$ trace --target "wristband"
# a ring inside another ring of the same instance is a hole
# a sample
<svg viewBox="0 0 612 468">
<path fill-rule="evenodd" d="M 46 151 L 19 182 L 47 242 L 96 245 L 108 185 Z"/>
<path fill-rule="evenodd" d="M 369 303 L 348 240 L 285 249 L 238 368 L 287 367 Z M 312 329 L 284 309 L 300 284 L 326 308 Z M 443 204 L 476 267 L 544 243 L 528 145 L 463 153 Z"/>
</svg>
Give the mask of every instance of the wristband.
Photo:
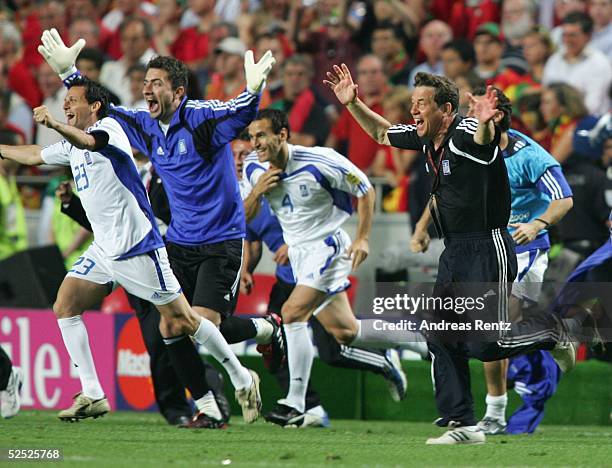
<svg viewBox="0 0 612 468">
<path fill-rule="evenodd" d="M 536 218 L 535 221 L 539 221 L 545 225 L 545 228 L 548 228 L 550 225 L 550 223 L 540 218 Z"/>
</svg>

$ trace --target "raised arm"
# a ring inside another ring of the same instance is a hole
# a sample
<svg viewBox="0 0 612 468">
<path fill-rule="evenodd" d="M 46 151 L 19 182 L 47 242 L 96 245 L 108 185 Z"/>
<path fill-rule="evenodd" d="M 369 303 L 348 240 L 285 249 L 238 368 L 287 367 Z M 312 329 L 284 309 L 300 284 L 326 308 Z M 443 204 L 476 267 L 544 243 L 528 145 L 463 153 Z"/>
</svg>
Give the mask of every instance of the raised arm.
<svg viewBox="0 0 612 468">
<path fill-rule="evenodd" d="M 498 100 L 496 92 L 491 86 L 488 86 L 482 99 L 476 100 L 469 92 L 468 95 L 472 109 L 472 116 L 478 120 L 477 128 L 473 138 L 475 144 L 482 146 L 488 145 L 495 139 L 495 133 L 494 118 L 499 111 L 497 108 L 497 102 Z"/>
<path fill-rule="evenodd" d="M 358 98 L 358 85 L 354 83 L 350 72 L 346 64 L 340 66 L 334 65 L 333 68 L 334 73 L 327 72 L 328 80 L 323 81 L 336 95 L 341 104 L 345 105 L 349 111 L 364 130 L 369 136 L 380 144 L 390 145 L 391 144 L 387 136 L 387 131 L 391 125 L 386 119 L 370 109 Z"/>
<path fill-rule="evenodd" d="M 80 149 L 96 151 L 104 147 L 108 142 L 108 134 L 101 132 L 97 132 L 90 134 L 77 128 L 57 121 L 51 114 L 46 106 L 42 106 L 34 109 L 34 120 L 39 124 L 43 125 L 56 131 L 66 139 L 72 145 Z"/>
<path fill-rule="evenodd" d="M 43 164 L 44 162 L 41 155 L 41 147 L 37 145 L 11 146 L 6 145 L 0 145 L 0 159 L 9 159 L 18 162 L 18 163 L 31 166 Z"/>
</svg>

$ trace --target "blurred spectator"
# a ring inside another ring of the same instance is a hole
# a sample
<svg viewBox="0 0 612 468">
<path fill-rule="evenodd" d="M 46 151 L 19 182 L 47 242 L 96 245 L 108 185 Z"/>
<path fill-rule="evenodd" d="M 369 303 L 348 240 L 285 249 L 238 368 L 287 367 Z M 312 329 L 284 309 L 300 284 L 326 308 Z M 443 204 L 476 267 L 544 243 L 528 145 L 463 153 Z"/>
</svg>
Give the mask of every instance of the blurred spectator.
<svg viewBox="0 0 612 468">
<path fill-rule="evenodd" d="M 82 50 L 76 60 L 76 67 L 83 75 L 92 80 L 99 82 L 104 59 L 103 53 L 98 49 L 91 48 L 87 47 Z M 119 97 L 111 91 L 109 89 L 109 94 L 110 102 L 116 105 L 121 104 Z M 142 80 L 141 82 L 141 88 L 142 86 Z"/>
<path fill-rule="evenodd" d="M 472 93 L 476 89 L 485 86 L 486 84 L 485 80 L 483 79 L 473 71 L 470 71 L 464 75 L 458 76 L 455 81 L 459 91 L 459 106 L 458 113 L 463 116 L 467 115 L 469 104 L 468 93 Z"/>
<path fill-rule="evenodd" d="M 376 23 L 389 22 L 397 26 L 405 38 L 417 38 L 419 26 L 426 18 L 427 13 L 426 8 L 426 2 L 422 0 L 412 0 L 408 2 L 403 0 L 374 0 L 374 15 Z"/>
<path fill-rule="evenodd" d="M 297 34 L 298 39 L 297 48 L 298 53 L 306 53 L 312 56 L 314 63 L 315 76 L 313 81 L 317 92 L 326 102 L 339 108 L 339 103 L 332 90 L 321 82 L 326 78 L 326 72 L 332 68 L 333 64 L 345 63 L 352 70 L 361 51 L 353 39 L 350 31 L 341 17 L 333 16 L 328 16 L 323 24 L 314 30 L 305 31 Z"/>
<path fill-rule="evenodd" d="M 44 61 L 39 65 L 37 77 L 39 85 L 44 97 L 42 104 L 47 107 L 54 118 L 60 121 L 65 121 L 64 106 L 64 100 L 66 93 L 66 89 L 56 72 Z M 46 146 L 57 142 L 61 140 L 61 135 L 45 126 L 38 124 L 36 127 L 36 134 L 35 143 L 40 146 Z"/>
<path fill-rule="evenodd" d="M 385 67 L 385 73 L 391 83 L 397 85 L 406 85 L 411 70 L 414 64 L 410 60 L 402 40 L 402 34 L 398 27 L 387 21 L 376 26 L 372 34 L 372 44 L 371 42 L 372 53 L 380 58 Z"/>
<path fill-rule="evenodd" d="M 43 60 L 36 48 L 40 43 L 40 37 L 43 30 L 47 29 L 56 28 L 63 38 L 67 39 L 65 8 L 64 2 L 57 0 L 44 0 L 33 5 L 34 7 L 31 11 L 27 7 L 24 13 L 28 15 L 21 26 L 22 32 L 22 38 L 24 46 L 23 55 L 24 62 L 31 68 L 37 67 Z"/>
<path fill-rule="evenodd" d="M 298 145 L 309 146 L 318 146 L 323 145 L 329 132 L 329 123 L 323 107 L 317 100 L 316 96 L 310 87 L 312 78 L 314 73 L 312 61 L 307 55 L 294 55 L 286 60 L 283 69 L 283 98 L 272 103 L 271 108 L 279 109 L 288 113 L 291 132 L 291 142 Z"/>
<path fill-rule="evenodd" d="M 54 28 L 58 31 L 63 38 L 67 39 L 67 25 L 66 18 L 67 20 L 65 5 L 63 1 L 55 0 L 44 0 L 38 7 L 38 18 L 41 32 L 47 30 Z M 33 45 L 36 49 L 38 43 Z"/>
<path fill-rule="evenodd" d="M 164 56 L 172 55 L 171 51 L 171 47 L 179 36 L 181 31 L 180 26 L 180 20 L 182 13 L 181 1 L 177 0 L 158 0 L 157 4 L 158 8 L 158 16 L 153 20 L 154 30 L 154 40 L 153 38 L 154 47 L 158 54 Z"/>
<path fill-rule="evenodd" d="M 188 4 L 191 12 L 196 15 L 198 22 L 196 25 L 183 29 L 180 33 L 176 40 L 170 47 L 171 54 L 178 59 L 184 61 L 193 71 L 203 66 L 205 60 L 209 54 L 210 50 L 209 45 L 209 34 L 213 26 L 218 20 L 217 16 L 214 10 L 215 0 L 189 0 Z"/>
<path fill-rule="evenodd" d="M 101 41 L 102 37 L 101 33 L 101 29 L 97 22 L 92 18 L 84 17 L 80 17 L 73 20 L 70 24 L 68 30 L 68 44 L 72 45 L 80 38 L 85 39 L 87 48 L 94 49 L 102 48 Z"/>
<path fill-rule="evenodd" d="M 139 0 L 116 0 L 113 4 L 113 9 L 108 12 L 102 19 L 102 26 L 111 32 L 112 36 L 109 41 L 106 52 L 112 58 L 116 60 L 120 59 L 124 53 L 120 29 L 126 18 L 134 16 L 145 19 L 151 22 L 157 14 L 157 8 L 153 3 Z"/>
<path fill-rule="evenodd" d="M 558 48 L 562 48 L 563 42 L 562 44 L 563 29 L 562 25 L 565 18 L 571 13 L 577 12 L 584 13 L 587 11 L 587 4 L 586 0 L 555 0 L 554 7 L 555 16 L 561 24 L 555 27 L 551 31 L 551 38 L 553 42 Z"/>
<path fill-rule="evenodd" d="M 128 69 L 127 74 L 130 84 L 131 99 L 128 105 L 129 107 L 138 109 L 141 108 L 146 109 L 147 107 L 146 103 L 143 97 L 143 85 L 146 73 L 146 66 L 141 64 L 137 64 L 132 66 Z M 188 92 L 188 96 L 193 99 L 191 96 Z"/>
<path fill-rule="evenodd" d="M 423 26 L 420 32 L 419 50 L 425 55 L 426 60 L 415 67 L 411 70 L 408 81 L 403 84 L 413 89 L 414 78 L 418 72 L 424 72 L 437 75 L 442 75 L 444 71 L 441 57 L 441 53 L 444 45 L 452 39 L 452 29 L 445 23 L 438 20 L 432 20 Z"/>
<path fill-rule="evenodd" d="M 446 0 L 430 0 L 432 5 L 430 9 L 434 17 L 442 20 L 449 24 L 452 28 L 454 37 L 465 37 L 469 39 L 473 39 L 478 28 L 483 24 L 489 22 L 499 22 L 500 16 L 499 6 L 501 2 L 494 0 L 472 0 L 468 1 Z"/>
<path fill-rule="evenodd" d="M 599 50 L 612 59 L 612 0 L 590 0 L 589 9 L 589 13 L 594 23 L 594 27 L 590 45 Z"/>
<path fill-rule="evenodd" d="M 377 152 L 382 147 L 368 135 L 357 122 L 345 106 L 342 111 L 327 140 L 326 146 L 332 147 L 348 157 L 351 161 L 364 172 L 369 173 Z M 386 76 L 383 70 L 383 63 L 376 55 L 366 55 L 360 59 L 357 65 L 355 81 L 359 86 L 358 90 L 360 98 L 375 112 L 379 114 L 383 113 L 382 101 L 388 90 Z"/>
<path fill-rule="evenodd" d="M 248 44 L 253 43 L 252 38 L 257 37 L 261 34 L 268 32 L 274 33 L 290 31 L 291 27 L 289 22 L 290 0 L 259 0 L 259 7 L 253 12 L 243 16 L 238 23 L 241 30 L 241 38 Z"/>
<path fill-rule="evenodd" d="M 17 186 L 15 176 L 20 165 L 10 160 L 0 159 L 0 261 L 20 251 L 27 249 L 28 245 L 26 219 L 24 210 L 20 195 Z M 14 145 L 19 144 L 18 135 L 12 132 L 0 131 L 0 143 Z"/>
<path fill-rule="evenodd" d="M 114 61 L 107 61 L 102 67 L 100 78 L 100 82 L 119 97 L 123 105 L 131 101 L 131 94 L 129 81 L 127 78 L 127 71 L 132 65 L 139 64 L 145 65 L 156 55 L 151 47 L 152 39 L 152 27 L 148 20 L 134 16 L 126 18 L 119 30 L 121 38 L 121 44 L 123 55 L 121 59 Z"/>
<path fill-rule="evenodd" d="M 450 79 L 454 81 L 457 77 L 465 75 L 474 68 L 476 61 L 475 51 L 470 41 L 462 38 L 458 38 L 448 42 L 442 47 L 441 57 L 443 65 L 443 74 Z"/>
<path fill-rule="evenodd" d="M 527 63 L 523 55 L 522 48 L 522 44 L 523 38 L 537 25 L 535 20 L 537 7 L 534 0 L 514 0 L 510 1 L 504 1 L 502 5 L 501 30 L 507 42 L 506 48 L 502 58 L 502 64 L 506 67 L 508 67 L 520 74 L 524 74 L 527 70 Z"/>
<path fill-rule="evenodd" d="M 0 58 L 4 61 L 4 66 L 8 68 L 8 86 L 22 97 L 33 108 L 39 106 L 43 98 L 42 93 L 29 67 L 23 58 L 24 51 L 23 44 L 20 33 L 16 26 L 7 20 L 0 20 Z M 36 50 L 36 55 L 40 56 Z"/>
<path fill-rule="evenodd" d="M 267 88 L 273 101 L 281 97 L 282 97 L 282 71 L 284 67 L 285 56 L 281 42 L 277 35 L 269 33 L 264 33 L 257 37 L 255 41 L 255 61 L 260 60 L 267 50 L 271 51 L 276 60 L 276 63 L 268 76 L 266 88 Z"/>
<path fill-rule="evenodd" d="M 26 136 L 22 129 L 16 126 L 9 121 L 9 118 L 12 98 L 14 94 L 8 89 L 4 91 L 0 90 L 0 132 L 5 133 L 11 133 L 15 134 L 16 145 L 23 145 L 26 141 Z"/>
<path fill-rule="evenodd" d="M 477 63 L 474 71 L 482 78 L 491 83 L 501 71 L 501 59 L 504 49 L 504 40 L 498 25 L 494 23 L 485 23 L 478 28 L 474 41 L 474 47 L 476 55 Z"/>
<path fill-rule="evenodd" d="M 371 176 L 386 178 L 386 184 L 383 188 L 383 209 L 387 212 L 404 212 L 408 210 L 409 172 L 419 153 L 415 151 L 405 150 L 389 146 L 380 146 L 377 152 L 370 171 Z M 397 86 L 384 96 L 382 106 L 383 110 L 382 114 L 390 123 L 412 123 L 412 117 L 410 112 L 411 104 L 411 92 L 407 87 Z"/>
<path fill-rule="evenodd" d="M 246 85 L 244 65 L 244 56 L 246 51 L 246 47 L 241 40 L 235 37 L 227 37 L 220 43 L 215 51 L 216 57 L 216 64 L 214 68 L 216 71 L 212 76 L 206 92 L 205 99 L 227 101 L 235 97 L 243 91 Z M 266 108 L 270 103 L 270 94 L 264 89 L 261 97 L 260 108 Z"/>
<path fill-rule="evenodd" d="M 583 102 L 583 98 L 581 94 L 578 90 L 567 84 L 563 83 L 554 83 L 543 88 L 540 107 L 543 118 L 547 125 L 551 139 L 550 146 L 545 148 L 562 164 L 570 155 L 572 148 L 571 143 L 573 134 L 577 124 L 583 118 L 587 116 L 588 112 Z"/>
<path fill-rule="evenodd" d="M 542 82 L 543 75 L 546 62 L 555 50 L 555 48 L 549 34 L 541 28 L 536 27 L 523 38 L 523 52 L 528 65 L 528 71 L 525 77 L 527 81 L 531 81 L 534 85 Z"/>
<path fill-rule="evenodd" d="M 66 0 L 65 3 L 66 16 L 70 23 L 74 22 L 77 19 L 86 18 L 101 22 L 101 19 L 98 19 L 99 13 L 97 6 L 102 6 L 102 2 L 95 0 Z"/>
<path fill-rule="evenodd" d="M 563 166 L 564 175 L 573 192 L 574 207 L 556 226 L 558 236 L 564 247 L 577 253 L 583 258 L 588 256 L 610 238 L 610 233 L 607 223 L 612 206 L 606 203 L 606 191 L 610 186 L 610 182 L 607 178 L 605 170 L 600 166 L 602 160 L 595 162 L 578 154 L 573 154 Z M 608 158 L 604 152 L 603 158 Z"/>
<path fill-rule="evenodd" d="M 550 57 L 545 66 L 542 81 L 545 85 L 559 81 L 568 83 L 584 93 L 584 102 L 589 112 L 599 115 L 609 110 L 610 104 L 608 93 L 612 80 L 612 67 L 608 58 L 601 52 L 588 46 L 593 29 L 593 21 L 586 13 L 574 12 L 566 16 L 562 25 L 564 50 L 558 51 Z"/>
<path fill-rule="evenodd" d="M 34 126 L 32 109 L 24 100 L 24 99 L 8 87 L 8 71 L 7 67 L 2 59 L 0 59 L 0 76 L 1 110 L 3 114 L 2 122 L 6 122 L 5 126 L 10 129 L 13 128 L 24 137 L 23 144 L 30 144 L 33 142 Z"/>
</svg>

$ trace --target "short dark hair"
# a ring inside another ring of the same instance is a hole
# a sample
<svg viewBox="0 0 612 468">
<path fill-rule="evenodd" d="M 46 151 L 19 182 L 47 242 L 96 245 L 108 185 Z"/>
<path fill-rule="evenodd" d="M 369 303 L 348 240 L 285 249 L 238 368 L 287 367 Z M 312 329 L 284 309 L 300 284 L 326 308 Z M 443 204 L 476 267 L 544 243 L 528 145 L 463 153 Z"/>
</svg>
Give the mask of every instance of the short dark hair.
<svg viewBox="0 0 612 468">
<path fill-rule="evenodd" d="M 188 78 L 189 74 L 187 66 L 182 62 L 174 57 L 164 56 L 159 56 L 150 60 L 147 65 L 146 70 L 147 71 L 152 68 L 167 71 L 173 91 L 182 86 L 187 90 L 189 81 Z"/>
<path fill-rule="evenodd" d="M 590 35 L 593 31 L 594 25 L 593 21 L 589 14 L 583 12 L 575 11 L 566 15 L 563 19 L 561 23 L 564 24 L 579 24 L 581 29 L 583 33 Z"/>
<path fill-rule="evenodd" d="M 93 62 L 98 70 L 100 70 L 105 61 L 104 55 L 99 49 L 93 48 L 84 48 L 79 54 L 76 60 L 88 60 Z"/>
<path fill-rule="evenodd" d="M 110 101 L 109 92 L 105 87 L 98 83 L 85 77 L 78 77 L 70 83 L 69 88 L 70 89 L 74 87 L 85 87 L 85 98 L 88 103 L 92 104 L 96 102 L 100 102 L 100 108 L 97 113 L 98 119 L 101 119 L 107 116 Z"/>
<path fill-rule="evenodd" d="M 430 87 L 434 88 L 434 100 L 439 107 L 450 102 L 453 113 L 457 111 L 459 104 L 459 92 L 456 84 L 449 79 L 443 76 L 435 75 L 423 72 L 418 72 L 415 77 L 414 82 L 414 87 Z"/>
<path fill-rule="evenodd" d="M 512 108 L 512 104 L 509 98 L 504 94 L 502 90 L 496 87 L 492 87 L 497 96 L 497 109 L 503 112 L 504 115 L 501 121 L 497 124 L 502 132 L 507 132 L 510 128 L 512 114 L 513 110 Z M 486 87 L 477 87 L 473 92 L 473 96 L 481 96 L 485 95 L 486 91 Z"/>
<path fill-rule="evenodd" d="M 458 38 L 449 41 L 443 45 L 442 50 L 452 50 L 456 52 L 460 57 L 463 62 L 468 62 L 472 64 L 472 65 L 476 63 L 476 57 L 474 48 L 471 42 L 464 38 Z"/>
<path fill-rule="evenodd" d="M 254 120 L 262 120 L 266 119 L 270 120 L 272 127 L 273 132 L 276 134 L 280 134 L 281 130 L 284 128 L 286 129 L 288 134 L 288 139 L 290 136 L 290 129 L 289 124 L 288 115 L 285 111 L 277 110 L 279 109 L 265 108 L 267 109 L 260 110 Z"/>
</svg>

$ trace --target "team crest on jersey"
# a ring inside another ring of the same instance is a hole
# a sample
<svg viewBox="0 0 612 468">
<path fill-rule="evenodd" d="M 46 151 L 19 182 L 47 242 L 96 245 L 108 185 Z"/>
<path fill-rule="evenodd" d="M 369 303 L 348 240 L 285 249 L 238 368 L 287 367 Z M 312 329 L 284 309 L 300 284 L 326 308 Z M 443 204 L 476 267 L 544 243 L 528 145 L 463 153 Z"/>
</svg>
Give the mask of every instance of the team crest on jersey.
<svg viewBox="0 0 612 468">
<path fill-rule="evenodd" d="M 354 185 L 358 185 L 360 182 L 360 180 L 358 176 L 352 173 L 348 173 L 346 176 L 347 181 L 351 184 Z"/>
<path fill-rule="evenodd" d="M 449 160 L 442 160 L 442 166 L 443 174 L 446 175 L 450 175 L 451 173 L 450 164 Z"/>
<path fill-rule="evenodd" d="M 158 146 L 157 151 L 156 150 L 157 154 L 157 155 L 162 156 L 165 154 L 163 148 L 160 146 Z"/>
<path fill-rule="evenodd" d="M 89 151 L 85 151 L 84 155 L 85 161 L 87 165 L 92 165 L 92 160 L 91 155 Z"/>
<path fill-rule="evenodd" d="M 308 197 L 310 194 L 307 184 L 300 184 L 299 187 L 300 193 L 302 197 Z"/>
<path fill-rule="evenodd" d="M 184 139 L 180 139 L 178 143 L 179 154 L 186 154 L 187 152 L 186 143 Z"/>
</svg>

